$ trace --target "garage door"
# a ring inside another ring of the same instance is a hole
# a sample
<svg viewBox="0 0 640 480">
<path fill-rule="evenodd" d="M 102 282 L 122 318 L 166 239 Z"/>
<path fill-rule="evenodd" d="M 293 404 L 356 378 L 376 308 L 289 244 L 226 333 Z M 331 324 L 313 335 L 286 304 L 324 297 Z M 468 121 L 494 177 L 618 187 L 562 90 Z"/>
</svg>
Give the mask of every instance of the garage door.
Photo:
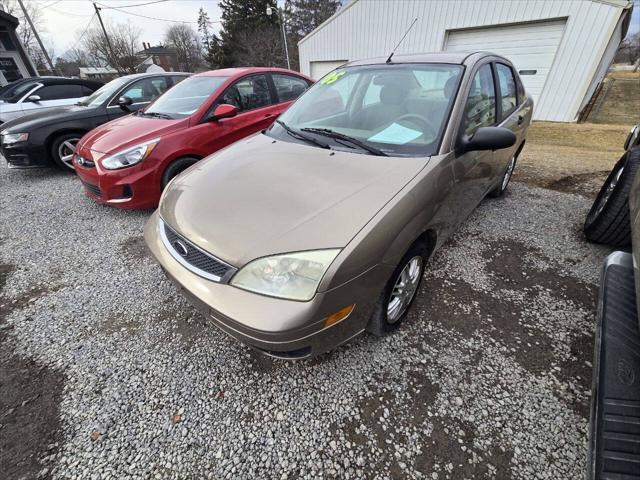
<svg viewBox="0 0 640 480">
<path fill-rule="evenodd" d="M 312 61 L 310 64 L 310 75 L 314 80 L 318 80 L 336 68 L 348 62 L 348 60 L 337 60 L 335 61 Z"/>
<path fill-rule="evenodd" d="M 520 72 L 525 87 L 537 103 L 541 94 L 551 67 L 565 27 L 565 20 L 556 21 L 529 23 L 509 26 L 481 28 L 462 30 L 453 30 L 448 32 L 445 49 L 451 51 L 471 51 L 484 50 L 493 52 L 508 58 Z"/>
</svg>

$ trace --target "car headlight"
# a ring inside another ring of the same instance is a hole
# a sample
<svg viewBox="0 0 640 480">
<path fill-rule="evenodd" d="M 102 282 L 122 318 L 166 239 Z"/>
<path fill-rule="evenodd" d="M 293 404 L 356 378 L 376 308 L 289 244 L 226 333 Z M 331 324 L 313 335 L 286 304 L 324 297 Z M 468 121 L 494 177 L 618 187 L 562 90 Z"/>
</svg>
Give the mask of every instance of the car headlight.
<svg viewBox="0 0 640 480">
<path fill-rule="evenodd" d="M 270 296 L 300 301 L 307 301 L 313 298 L 321 280 L 332 262 L 339 253 L 340 249 L 328 249 L 275 255 L 254 260 L 239 270 L 233 277 L 230 284 L 239 288 Z"/>
<path fill-rule="evenodd" d="M 117 153 L 102 160 L 101 162 L 104 168 L 111 170 L 128 167 L 139 163 L 148 157 L 159 142 L 161 138 L 157 138 L 150 141 L 140 144 Z"/>
<path fill-rule="evenodd" d="M 0 136 L 3 145 L 9 145 L 21 142 L 28 141 L 29 133 L 5 133 Z"/>
</svg>

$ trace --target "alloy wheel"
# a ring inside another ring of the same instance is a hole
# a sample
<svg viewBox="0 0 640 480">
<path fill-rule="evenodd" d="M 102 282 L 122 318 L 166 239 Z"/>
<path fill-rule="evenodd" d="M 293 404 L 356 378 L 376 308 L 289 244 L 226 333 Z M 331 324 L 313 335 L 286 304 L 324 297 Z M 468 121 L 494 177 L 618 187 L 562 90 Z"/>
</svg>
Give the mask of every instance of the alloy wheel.
<svg viewBox="0 0 640 480">
<path fill-rule="evenodd" d="M 72 161 L 79 138 L 69 138 L 61 143 L 58 147 L 58 157 L 64 165 L 70 169 L 74 169 Z"/>
<path fill-rule="evenodd" d="M 413 299 L 416 293 L 422 271 L 423 258 L 419 256 L 413 256 L 407 263 L 402 270 L 395 283 L 389 298 L 387 308 L 387 319 L 388 323 L 393 324 L 400 320 Z"/>
<path fill-rule="evenodd" d="M 516 159 L 514 155 L 511 159 L 509 164 L 507 170 L 504 175 L 501 189 L 504 191 L 507 187 L 513 172 L 515 165 Z"/>
</svg>

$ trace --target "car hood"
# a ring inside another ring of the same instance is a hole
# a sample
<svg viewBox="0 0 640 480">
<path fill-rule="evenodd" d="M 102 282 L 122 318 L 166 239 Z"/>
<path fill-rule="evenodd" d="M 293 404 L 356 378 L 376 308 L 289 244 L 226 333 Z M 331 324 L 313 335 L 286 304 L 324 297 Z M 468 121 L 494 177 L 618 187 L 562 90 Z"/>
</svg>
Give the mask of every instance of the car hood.
<svg viewBox="0 0 640 480">
<path fill-rule="evenodd" d="M 160 205 L 160 215 L 167 223 L 197 245 L 221 259 L 238 267 L 258 257 L 286 252 L 344 247 L 371 218 L 405 186 L 427 163 L 430 158 L 386 157 L 323 149 L 301 144 L 276 141 L 264 134 L 257 134 L 211 156 L 195 165 L 178 177 L 167 187 Z"/>
<path fill-rule="evenodd" d="M 100 126 L 86 134 L 82 141 L 82 147 L 87 148 L 94 152 L 105 154 L 110 154 L 128 147 L 133 146 L 175 130 L 184 123 L 185 119 L 175 120 L 171 120 L 147 117 L 130 115 L 116 120 L 111 121 Z"/>
<path fill-rule="evenodd" d="M 32 113 L 4 123 L 1 128 L 9 133 L 17 133 L 30 132 L 38 128 L 52 124 L 92 117 L 100 113 L 98 107 L 89 107 L 74 105 Z"/>
</svg>

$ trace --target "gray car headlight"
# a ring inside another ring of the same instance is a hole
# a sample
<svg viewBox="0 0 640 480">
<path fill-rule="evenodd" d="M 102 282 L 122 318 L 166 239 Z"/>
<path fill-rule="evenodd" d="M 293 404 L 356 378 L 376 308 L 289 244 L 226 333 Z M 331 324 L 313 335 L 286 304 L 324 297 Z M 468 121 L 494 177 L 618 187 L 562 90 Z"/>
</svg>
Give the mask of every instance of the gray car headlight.
<svg viewBox="0 0 640 480">
<path fill-rule="evenodd" d="M 230 281 L 231 285 L 254 292 L 270 296 L 299 301 L 307 301 L 313 298 L 322 278 L 341 249 L 328 249 L 275 255 L 254 260 L 239 270 Z"/>
<path fill-rule="evenodd" d="M 139 163 L 148 157 L 159 142 L 161 138 L 157 138 L 150 141 L 140 144 L 117 153 L 102 160 L 101 162 L 103 167 L 110 170 L 118 169 L 128 167 Z"/>
<path fill-rule="evenodd" d="M 0 136 L 3 145 L 9 145 L 21 142 L 28 141 L 29 133 L 5 133 Z"/>
</svg>

